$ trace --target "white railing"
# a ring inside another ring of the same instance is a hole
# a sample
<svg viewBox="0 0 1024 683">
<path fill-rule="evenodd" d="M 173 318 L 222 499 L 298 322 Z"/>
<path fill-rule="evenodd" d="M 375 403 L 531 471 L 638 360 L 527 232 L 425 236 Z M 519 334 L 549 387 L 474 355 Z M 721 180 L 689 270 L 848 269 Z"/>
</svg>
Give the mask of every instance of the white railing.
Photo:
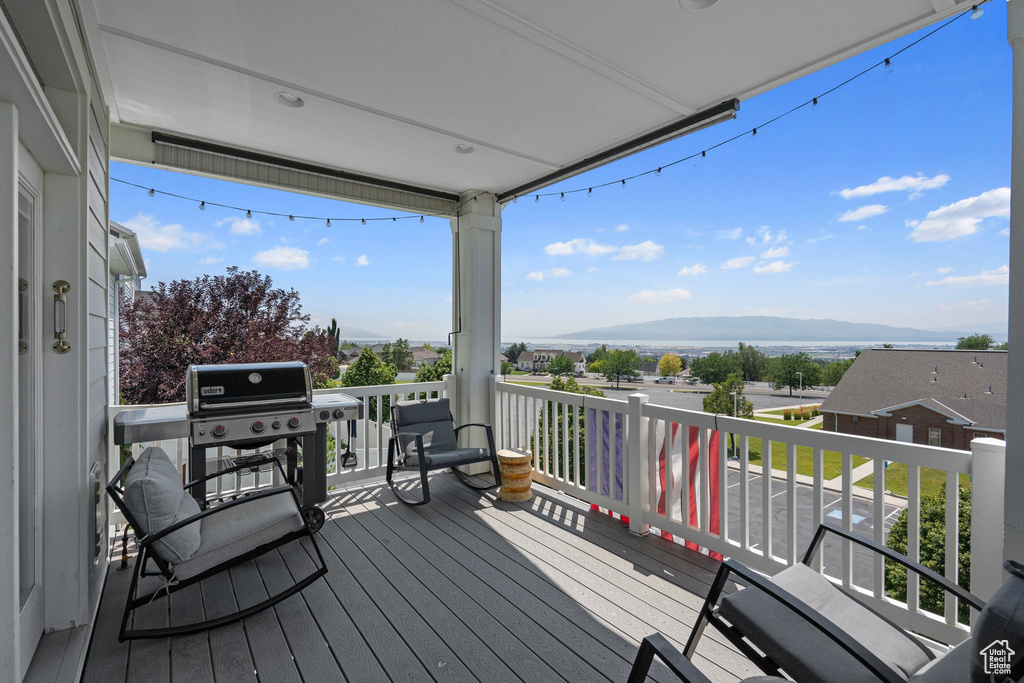
<svg viewBox="0 0 1024 683">
<path fill-rule="evenodd" d="M 994 439 L 975 439 L 969 452 L 771 424 L 649 404 L 646 396 L 634 393 L 626 402 L 496 381 L 496 431 L 499 447 L 534 455 L 534 480 L 627 517 L 632 531 L 644 534 L 651 527 L 771 574 L 800 560 L 810 535 L 825 518 L 885 544 L 886 522 L 907 508 L 908 557 L 920 559 L 922 470 L 940 470 L 948 491 L 956 492 L 961 474 L 971 476 L 971 591 L 987 600 L 1001 583 L 1004 443 Z M 828 538 L 813 565 L 852 594 L 908 628 L 952 643 L 963 639 L 967 632 L 957 621 L 957 602 L 948 595 L 942 617 L 920 610 L 920 588 L 915 574 L 908 581 L 906 604 L 886 597 L 883 560 L 835 536 Z M 958 498 L 954 493 L 946 506 L 945 577 L 958 581 Z M 907 497 L 887 495 L 886 468 L 895 463 L 907 472 Z M 810 460 L 811 475 L 797 474 L 797 458 Z M 825 480 L 826 463 L 839 465 L 838 476 Z M 773 453 L 786 455 L 784 468 L 772 467 Z M 751 465 L 751 447 L 761 452 L 761 466 Z M 870 489 L 854 483 L 873 474 Z M 731 438 L 737 459 L 729 460 Z"/>
<path fill-rule="evenodd" d="M 363 417 L 357 421 L 328 423 L 327 487 L 339 487 L 354 483 L 383 477 L 386 469 L 387 444 L 391 434 L 387 421 L 388 413 L 387 407 L 396 401 L 425 396 L 453 397 L 454 378 L 450 374 L 444 381 L 314 390 L 314 395 L 346 394 L 364 401 Z M 230 495 L 237 491 L 279 484 L 269 471 L 251 473 L 247 470 L 232 477 L 221 477 L 213 480 L 208 488 L 208 495 Z M 170 440 L 136 443 L 128 447 L 134 457 L 147 447 L 156 446 L 163 448 L 186 481 L 192 477 L 188 470 L 189 448 L 187 437 Z M 114 445 L 111 437 L 108 455 L 107 471 L 111 477 L 121 466 L 121 447 Z M 120 405 L 108 407 L 108 434 L 113 435 L 113 418 L 122 411 L 153 406 L 133 405 Z M 208 449 L 206 458 L 220 460 L 235 457 L 239 453 L 232 448 L 219 447 Z M 108 500 L 108 519 L 110 524 L 122 524 L 124 520 L 112 502 Z M 346 445 L 357 457 L 357 465 L 353 467 L 341 467 Z M 244 452 L 257 452 L 285 446 L 283 440 L 278 443 Z"/>
</svg>

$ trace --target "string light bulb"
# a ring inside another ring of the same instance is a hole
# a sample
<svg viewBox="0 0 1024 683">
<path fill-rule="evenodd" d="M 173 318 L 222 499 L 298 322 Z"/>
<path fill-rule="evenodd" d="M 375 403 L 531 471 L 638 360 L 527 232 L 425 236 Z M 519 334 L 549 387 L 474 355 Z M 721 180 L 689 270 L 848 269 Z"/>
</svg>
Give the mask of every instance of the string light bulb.
<svg viewBox="0 0 1024 683">
<path fill-rule="evenodd" d="M 148 192 L 148 196 L 153 197 L 155 196 L 155 189 L 150 188 Z"/>
<path fill-rule="evenodd" d="M 588 188 L 587 197 L 591 197 L 592 195 L 592 188 Z"/>
<path fill-rule="evenodd" d="M 204 210 L 206 209 L 205 202 L 203 200 L 199 206 L 199 210 Z"/>
<path fill-rule="evenodd" d="M 890 58 L 886 58 L 884 62 L 884 69 L 886 73 L 893 73 L 894 68 L 891 62 Z"/>
<path fill-rule="evenodd" d="M 565 200 L 565 195 L 563 191 L 560 196 L 562 202 L 566 201 Z"/>
<path fill-rule="evenodd" d="M 290 221 L 294 221 L 295 219 L 293 215 L 289 215 L 288 217 Z"/>
<path fill-rule="evenodd" d="M 251 210 L 247 210 L 246 214 L 246 218 L 252 218 L 252 214 Z"/>
<path fill-rule="evenodd" d="M 656 169 L 655 174 L 656 177 L 660 177 L 662 170 L 662 168 L 660 167 Z"/>
<path fill-rule="evenodd" d="M 702 150 L 701 154 L 701 158 L 707 157 L 706 156 L 706 151 L 704 151 Z"/>
<path fill-rule="evenodd" d="M 535 196 L 535 203 L 537 203 L 539 204 L 540 199 L 540 195 L 539 194 Z"/>
<path fill-rule="evenodd" d="M 421 224 L 424 223 L 424 216 L 421 215 L 419 219 L 419 221 Z"/>
<path fill-rule="evenodd" d="M 982 17 L 985 11 L 977 5 L 972 6 L 971 19 L 976 20 Z"/>
<path fill-rule="evenodd" d="M 331 227 L 331 222 L 329 218 L 327 219 L 326 220 L 326 227 Z"/>
<path fill-rule="evenodd" d="M 815 96 L 812 100 L 812 108 L 816 108 L 818 104 L 818 98 L 816 97 Z"/>
<path fill-rule="evenodd" d="M 517 195 L 514 195 L 513 200 L 512 200 L 514 204 L 517 203 L 517 199 L 518 199 Z"/>
<path fill-rule="evenodd" d="M 757 134 L 757 129 L 756 127 L 752 129 L 752 137 L 755 137 Z"/>
<path fill-rule="evenodd" d="M 623 179 L 621 181 L 621 186 L 624 187 L 626 186 L 626 181 L 627 180 Z"/>
</svg>

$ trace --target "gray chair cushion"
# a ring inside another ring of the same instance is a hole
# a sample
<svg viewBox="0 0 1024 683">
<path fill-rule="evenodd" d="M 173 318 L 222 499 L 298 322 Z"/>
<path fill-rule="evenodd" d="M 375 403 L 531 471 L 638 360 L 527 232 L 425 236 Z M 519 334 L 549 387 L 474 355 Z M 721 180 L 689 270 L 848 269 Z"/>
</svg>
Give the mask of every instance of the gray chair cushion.
<svg viewBox="0 0 1024 683">
<path fill-rule="evenodd" d="M 276 541 L 289 533 L 302 530 L 304 523 L 298 507 L 289 491 L 281 494 L 251 500 L 201 519 L 202 543 L 192 558 L 174 567 L 174 573 L 179 580 L 188 579 L 222 563 L 251 551 L 262 545 Z"/>
<path fill-rule="evenodd" d="M 428 450 L 425 458 L 428 469 L 437 469 L 460 466 L 478 462 L 488 461 L 490 457 L 488 449 L 483 448 L 457 448 L 446 452 L 432 453 Z M 415 467 L 419 466 L 419 459 L 412 455 L 406 462 L 406 466 Z"/>
<path fill-rule="evenodd" d="M 786 606 L 757 589 L 743 589 L 720 600 L 719 613 L 734 625 L 793 678 L 804 683 L 844 683 L 848 681 L 877 681 L 875 677 L 848 652 Z M 842 592 L 827 579 L 803 564 L 797 564 L 784 570 L 771 579 L 774 583 L 804 602 L 811 608 L 839 627 L 893 669 L 907 678 L 922 667 L 935 656 L 918 641 Z"/>
<path fill-rule="evenodd" d="M 179 473 L 164 451 L 157 447 L 149 447 L 141 453 L 125 478 L 124 493 L 124 503 L 140 528 L 135 531 L 141 536 L 158 532 L 180 521 L 201 512 L 198 503 L 184 491 Z M 200 522 L 194 522 L 156 542 L 152 547 L 154 553 L 169 564 L 173 565 L 190 559 L 200 546 Z"/>
<path fill-rule="evenodd" d="M 449 399 L 442 399 L 397 402 L 392 409 L 398 434 L 421 434 L 425 453 L 430 453 L 457 450 L 457 442 L 451 418 Z M 404 453 L 409 456 L 417 457 L 415 438 L 399 437 Z"/>
<path fill-rule="evenodd" d="M 987 682 L 991 678 L 984 673 L 985 658 L 981 653 L 991 647 L 997 648 L 1007 648 L 1013 651 L 1012 663 L 1019 661 L 1024 655 L 1024 565 L 1009 560 L 1004 563 L 1004 569 L 1009 573 L 1009 577 L 982 610 L 973 626 L 971 639 L 973 656 L 970 665 L 970 681 L 974 683 Z M 997 680 L 1002 680 L 1002 676 L 996 676 Z"/>
<path fill-rule="evenodd" d="M 928 663 L 910 678 L 910 683 L 959 683 L 970 680 L 969 671 L 972 656 L 976 657 L 977 653 L 973 651 L 972 640 L 968 639 L 959 645 L 943 655 Z"/>
</svg>

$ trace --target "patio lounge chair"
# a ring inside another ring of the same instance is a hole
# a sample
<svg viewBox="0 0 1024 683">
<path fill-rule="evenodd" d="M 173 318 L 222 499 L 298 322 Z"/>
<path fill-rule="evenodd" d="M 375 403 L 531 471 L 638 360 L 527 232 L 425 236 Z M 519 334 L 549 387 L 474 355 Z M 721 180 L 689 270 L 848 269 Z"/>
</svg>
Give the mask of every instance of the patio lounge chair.
<svg viewBox="0 0 1024 683">
<path fill-rule="evenodd" d="M 451 468 L 458 478 L 469 487 L 478 490 L 492 489 L 501 485 L 501 478 L 493 434 L 491 425 L 472 423 L 455 427 L 448 398 L 398 401 L 391 409 L 391 420 L 392 436 L 389 441 L 386 477 L 388 483 L 399 500 L 410 505 L 421 505 L 429 502 L 430 496 L 427 475 L 428 471 Z M 394 470 L 403 468 L 416 469 L 420 472 L 422 499 L 416 500 L 408 498 L 399 493 L 392 480 Z M 491 463 L 495 484 L 488 486 L 478 486 L 471 483 L 456 467 L 486 461 Z M 468 427 L 479 427 L 485 430 L 489 448 L 459 448 L 457 439 L 459 432 Z"/>
<path fill-rule="evenodd" d="M 139 548 L 119 633 L 119 639 L 160 638 L 197 632 L 228 624 L 261 611 L 298 592 L 326 573 L 327 569 L 313 534 L 305 522 L 292 486 L 258 489 L 202 510 L 189 491 L 193 486 L 206 486 L 206 481 L 269 462 L 280 470 L 280 464 L 273 455 L 260 462 L 250 460 L 183 486 L 176 468 L 161 448 L 149 447 L 134 460 L 129 458 L 105 488 L 135 533 Z M 131 612 L 163 594 L 167 595 L 298 539 L 309 539 L 319 561 L 311 573 L 262 602 L 232 614 L 200 622 L 169 627 L 132 630 L 127 628 Z M 140 581 L 155 576 L 163 578 L 159 586 L 139 597 Z M 146 567 L 151 559 L 157 567 L 156 573 Z"/>
<path fill-rule="evenodd" d="M 836 527 L 822 524 L 801 562 L 768 579 L 729 559 L 722 564 L 682 654 L 659 633 L 643 640 L 628 681 L 636 683 L 643 681 L 656 654 L 685 682 L 704 683 L 709 680 L 690 662 L 705 627 L 710 624 L 720 631 L 769 677 L 747 679 L 750 683 L 780 680 L 780 669 L 800 683 L 839 683 L 882 680 L 887 683 L 951 683 L 1020 680 L 1024 673 L 1024 566 L 1007 560 L 1005 567 L 1010 577 L 987 604 L 943 577 L 884 546 Z M 972 628 L 971 637 L 938 657 L 923 642 L 849 596 L 809 566 L 826 532 L 835 533 L 899 563 L 981 611 Z M 1010 673 L 990 677 L 984 652 L 1000 644 L 1009 651 Z M 723 598 L 722 591 L 730 578 L 741 580 L 747 587 Z"/>
</svg>

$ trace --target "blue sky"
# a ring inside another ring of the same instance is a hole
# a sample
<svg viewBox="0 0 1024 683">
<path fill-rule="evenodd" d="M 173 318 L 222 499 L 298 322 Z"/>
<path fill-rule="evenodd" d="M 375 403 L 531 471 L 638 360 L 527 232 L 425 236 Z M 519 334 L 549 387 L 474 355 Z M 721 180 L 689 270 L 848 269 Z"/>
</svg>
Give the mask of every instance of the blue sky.
<svg viewBox="0 0 1024 683">
<path fill-rule="evenodd" d="M 961 19 L 895 58 L 891 73 L 878 68 L 804 109 L 694 160 L 615 187 L 559 197 L 525 198 L 504 208 L 502 243 L 502 339 L 545 338 L 586 328 L 685 316 L 758 315 L 833 319 L 925 328 L 978 329 L 1007 321 L 1011 120 L 1011 52 L 1006 39 L 1006 3 L 990 2 L 980 20 Z M 270 274 L 276 286 L 295 288 L 314 323 L 325 325 L 335 316 L 341 325 L 417 340 L 445 340 L 451 324 L 451 233 L 448 219 L 332 223 L 274 219 L 197 205 L 112 182 L 110 218 L 139 232 L 149 276 L 144 286 L 211 273 L 220 275 L 229 264 Z M 737 120 L 713 127 L 543 190 L 557 193 L 597 185 L 659 167 L 730 138 L 824 92 L 918 38 L 918 33 L 742 103 Z M 198 199 L 289 214 L 368 218 L 400 213 L 114 162 L 111 177 Z"/>
</svg>

